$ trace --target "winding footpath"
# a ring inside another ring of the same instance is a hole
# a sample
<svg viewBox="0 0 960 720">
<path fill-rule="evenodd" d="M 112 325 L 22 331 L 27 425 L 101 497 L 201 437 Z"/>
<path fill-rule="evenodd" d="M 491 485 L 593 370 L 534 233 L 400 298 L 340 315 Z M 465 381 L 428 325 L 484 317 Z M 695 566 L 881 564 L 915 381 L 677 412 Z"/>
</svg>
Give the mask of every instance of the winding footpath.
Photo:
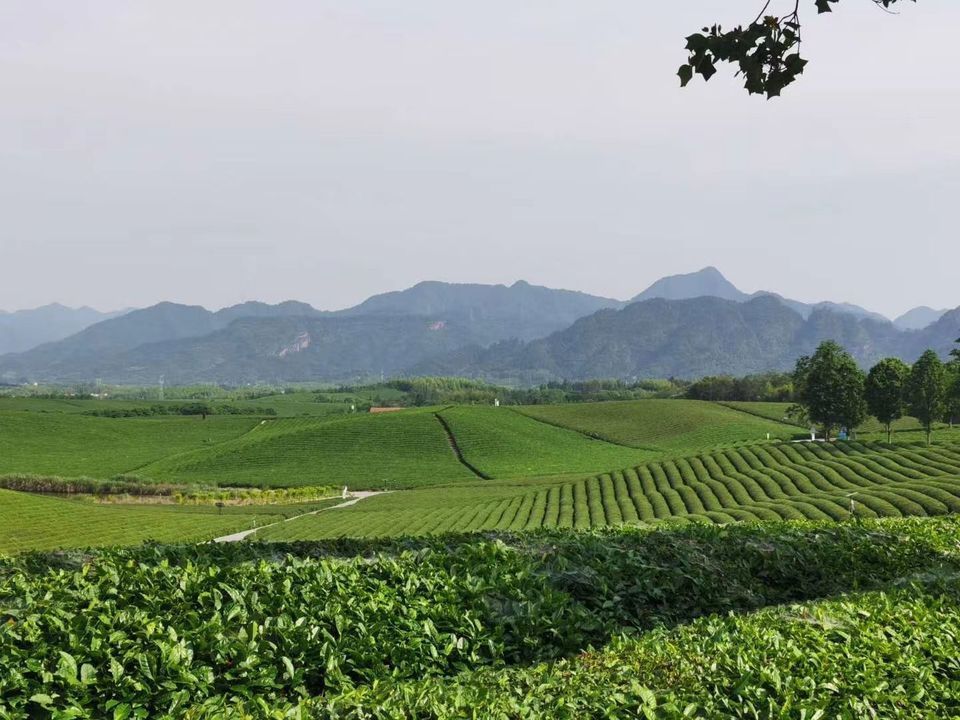
<svg viewBox="0 0 960 720">
<path fill-rule="evenodd" d="M 367 498 L 378 495 L 384 494 L 388 491 L 358 491 L 349 493 L 350 499 L 336 505 L 295 516 L 276 522 L 213 539 L 214 543 L 228 543 L 239 542 L 262 529 L 280 524 L 284 522 L 290 522 L 311 515 L 315 515 L 319 513 L 343 508 L 351 506 Z"/>
</svg>

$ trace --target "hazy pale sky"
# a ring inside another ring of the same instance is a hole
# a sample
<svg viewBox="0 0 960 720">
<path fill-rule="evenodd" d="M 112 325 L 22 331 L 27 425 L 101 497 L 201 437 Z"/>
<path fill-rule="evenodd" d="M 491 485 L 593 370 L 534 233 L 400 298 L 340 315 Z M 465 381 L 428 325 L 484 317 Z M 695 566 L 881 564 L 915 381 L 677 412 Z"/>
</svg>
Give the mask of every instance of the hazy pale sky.
<svg viewBox="0 0 960 720">
<path fill-rule="evenodd" d="M 713 20 L 730 25 L 753 18 L 761 0 L 550 0 L 458 2 L 447 0 L 144 0 L 5 0 L 0 9 L 0 308 L 12 310 L 56 301 L 109 309 L 172 300 L 217 307 L 245 300 L 300 299 L 327 310 L 350 305 L 371 294 L 433 279 L 461 282 L 531 282 L 628 299 L 660 276 L 715 265 L 743 290 L 771 289 L 801 300 L 848 300 L 893 315 L 915 305 L 960 306 L 957 200 L 960 195 L 960 99 L 955 36 L 960 20 L 958 0 L 921 0 L 890 16 L 866 0 L 842 0 L 833 15 L 818 18 L 805 0 L 807 74 L 773 103 L 747 96 L 728 71 L 683 91 L 676 86 L 684 36 Z"/>
</svg>

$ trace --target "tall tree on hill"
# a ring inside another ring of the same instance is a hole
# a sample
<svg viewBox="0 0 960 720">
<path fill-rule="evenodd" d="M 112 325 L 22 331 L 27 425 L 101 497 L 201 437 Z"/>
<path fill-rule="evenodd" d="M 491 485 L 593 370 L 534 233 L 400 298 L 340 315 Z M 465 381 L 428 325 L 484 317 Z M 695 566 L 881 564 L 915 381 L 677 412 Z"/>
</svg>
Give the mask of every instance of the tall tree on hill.
<svg viewBox="0 0 960 720">
<path fill-rule="evenodd" d="M 907 381 L 906 390 L 907 405 L 911 414 L 919 419 L 926 433 L 927 445 L 931 442 L 933 423 L 941 419 L 944 415 L 946 395 L 946 368 L 935 351 L 927 350 L 913 366 Z"/>
<path fill-rule="evenodd" d="M 903 416 L 905 383 L 911 368 L 899 358 L 887 358 L 876 364 L 868 374 L 865 387 L 865 398 L 869 412 L 881 422 L 886 430 L 889 444 L 892 438 L 892 423 Z"/>
<path fill-rule="evenodd" d="M 960 416 L 960 348 L 954 348 L 950 353 L 952 359 L 946 364 L 947 380 L 944 420 L 949 423 L 952 428 Z M 960 338 L 955 342 L 960 345 Z"/>
<path fill-rule="evenodd" d="M 715 24 L 687 37 L 688 58 L 678 71 L 682 86 L 686 86 L 697 74 L 707 82 L 717 71 L 716 65 L 723 61 L 737 66 L 736 75 L 744 77 L 747 93 L 765 95 L 768 99 L 780 95 L 783 89 L 794 82 L 803 72 L 808 61 L 801 56 L 801 0 L 766 0 L 766 4 L 750 24 L 727 30 Z M 829 13 L 840 0 L 809 0 L 819 14 Z M 870 0 L 878 6 L 887 9 L 908 0 Z M 782 15 L 771 14 L 771 4 L 785 6 Z"/>
<path fill-rule="evenodd" d="M 943 420 L 949 424 L 951 429 L 960 417 L 960 362 L 950 362 L 945 366 L 946 374 L 946 396 Z"/>
<path fill-rule="evenodd" d="M 865 377 L 854 359 L 837 342 L 825 341 L 817 349 L 813 356 L 804 356 L 797 361 L 794 380 L 799 405 L 804 409 L 811 422 L 821 426 L 826 439 L 830 439 L 833 431 L 840 427 L 854 428 L 862 422 L 866 415 L 865 390 Z"/>
</svg>

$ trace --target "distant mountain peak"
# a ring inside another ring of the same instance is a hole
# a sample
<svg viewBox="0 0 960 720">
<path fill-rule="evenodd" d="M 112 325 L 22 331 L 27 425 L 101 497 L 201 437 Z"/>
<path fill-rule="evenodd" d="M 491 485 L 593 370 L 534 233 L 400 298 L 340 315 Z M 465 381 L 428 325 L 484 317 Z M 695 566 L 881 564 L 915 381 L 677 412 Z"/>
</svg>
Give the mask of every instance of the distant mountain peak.
<svg viewBox="0 0 960 720">
<path fill-rule="evenodd" d="M 898 317 L 893 321 L 895 326 L 902 330 L 918 330 L 926 328 L 939 320 L 950 311 L 946 310 L 937 310 L 928 306 L 920 306 L 910 310 Z"/>
<path fill-rule="evenodd" d="M 743 301 L 750 297 L 735 286 L 714 266 L 707 266 L 695 272 L 668 276 L 658 280 L 637 296 L 631 302 L 638 302 L 655 298 L 674 300 L 691 299 L 697 297 L 717 297 L 728 300 Z"/>
</svg>

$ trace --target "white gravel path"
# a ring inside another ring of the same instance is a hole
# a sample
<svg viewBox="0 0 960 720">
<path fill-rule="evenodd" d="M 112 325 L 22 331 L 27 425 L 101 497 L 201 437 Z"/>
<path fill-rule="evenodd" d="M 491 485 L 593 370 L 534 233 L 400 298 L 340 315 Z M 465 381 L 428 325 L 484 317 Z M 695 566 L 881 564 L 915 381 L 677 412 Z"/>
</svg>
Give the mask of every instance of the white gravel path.
<svg viewBox="0 0 960 720">
<path fill-rule="evenodd" d="M 364 499 L 377 495 L 384 494 L 385 491 L 356 491 L 349 493 L 349 499 L 336 505 L 295 516 L 274 523 L 215 538 L 212 542 L 219 543 L 225 543 L 240 542 L 261 529 L 279 524 L 282 522 L 289 522 L 306 516 L 313 515 L 323 512 L 348 507 L 354 505 Z"/>
</svg>

